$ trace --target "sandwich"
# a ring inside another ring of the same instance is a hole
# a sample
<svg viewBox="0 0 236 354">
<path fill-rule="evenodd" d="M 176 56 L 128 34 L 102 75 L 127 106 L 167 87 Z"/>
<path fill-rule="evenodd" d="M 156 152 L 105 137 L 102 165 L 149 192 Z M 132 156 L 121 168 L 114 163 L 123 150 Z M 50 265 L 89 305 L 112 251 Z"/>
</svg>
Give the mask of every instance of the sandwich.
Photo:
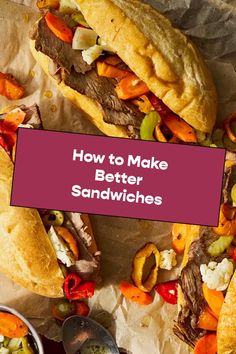
<svg viewBox="0 0 236 354">
<path fill-rule="evenodd" d="M 178 316 L 174 328 L 174 333 L 182 340 L 194 349 L 195 354 L 201 353 L 216 354 L 231 354 L 236 353 L 236 339 L 235 334 L 236 308 L 235 304 L 236 288 L 236 245 L 235 241 L 236 231 L 236 210 L 235 206 L 236 166 L 236 154 L 227 152 L 226 159 L 221 209 L 220 207 L 219 225 L 213 228 L 190 225 L 185 225 L 185 233 L 187 233 L 187 243 L 185 249 L 179 283 L 178 294 Z"/>
<path fill-rule="evenodd" d="M 22 208 L 10 206 L 10 202 L 17 129 L 26 128 L 41 128 L 41 122 L 38 107 L 35 105 L 30 107 L 21 106 L 0 114 L 0 235 L 0 247 L 1 251 L 0 264 L 0 271 L 18 284 L 38 294 L 49 297 L 59 298 L 65 296 L 70 300 L 74 300 L 89 297 L 93 295 L 96 284 L 99 280 L 99 273 L 100 253 L 97 248 L 90 221 L 88 215 L 84 214 L 57 211 L 53 210 L 38 210 L 31 208 Z"/>
<path fill-rule="evenodd" d="M 30 45 L 32 54 L 44 71 L 57 86 L 64 96 L 76 105 L 96 127 L 109 136 L 128 138 L 140 138 L 146 140 L 155 140 L 164 142 L 205 143 L 215 123 L 217 108 L 217 94 L 211 75 L 200 53 L 191 41 L 179 30 L 173 27 L 168 19 L 150 6 L 138 0 L 74 0 L 40 1 L 43 14 L 41 18 L 35 25 L 31 38 Z"/>
</svg>

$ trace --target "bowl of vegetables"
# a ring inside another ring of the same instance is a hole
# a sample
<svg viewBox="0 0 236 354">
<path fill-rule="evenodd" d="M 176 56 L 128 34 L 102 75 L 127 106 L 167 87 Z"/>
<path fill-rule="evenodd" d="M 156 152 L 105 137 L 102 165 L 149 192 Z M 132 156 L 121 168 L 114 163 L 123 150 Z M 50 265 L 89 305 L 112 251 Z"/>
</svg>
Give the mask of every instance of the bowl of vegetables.
<svg viewBox="0 0 236 354">
<path fill-rule="evenodd" d="M 0 354 L 44 354 L 43 346 L 40 337 L 34 328 L 26 318 L 14 309 L 9 307 L 0 305 Z"/>
</svg>

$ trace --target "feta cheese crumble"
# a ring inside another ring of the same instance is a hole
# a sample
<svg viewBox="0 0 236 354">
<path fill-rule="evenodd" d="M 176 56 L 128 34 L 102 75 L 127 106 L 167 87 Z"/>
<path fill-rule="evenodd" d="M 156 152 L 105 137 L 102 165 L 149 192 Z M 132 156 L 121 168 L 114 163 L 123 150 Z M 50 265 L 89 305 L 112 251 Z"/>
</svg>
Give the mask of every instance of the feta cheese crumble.
<svg viewBox="0 0 236 354">
<path fill-rule="evenodd" d="M 175 266 L 177 265 L 176 254 L 174 250 L 172 249 L 168 250 L 165 250 L 161 252 L 160 253 L 160 267 L 161 269 L 170 270 Z"/>
<path fill-rule="evenodd" d="M 69 267 L 75 264 L 75 260 L 73 255 L 65 243 L 57 234 L 53 226 L 51 226 L 48 232 L 49 237 L 52 243 L 54 249 L 56 253 L 58 259 L 64 264 L 68 267 Z"/>
<path fill-rule="evenodd" d="M 226 258 L 225 258 L 219 263 L 215 262 L 211 262 L 207 265 L 203 263 L 200 267 L 200 270 L 203 282 L 207 284 L 208 288 L 217 290 L 218 291 L 222 291 L 226 290 L 229 284 L 231 278 L 233 274 L 234 268 L 232 262 L 230 261 Z"/>
<path fill-rule="evenodd" d="M 86 63 L 90 65 L 102 54 L 103 50 L 103 48 L 102 47 L 98 45 L 95 45 L 87 49 L 82 51 L 82 55 L 83 59 Z"/>
</svg>

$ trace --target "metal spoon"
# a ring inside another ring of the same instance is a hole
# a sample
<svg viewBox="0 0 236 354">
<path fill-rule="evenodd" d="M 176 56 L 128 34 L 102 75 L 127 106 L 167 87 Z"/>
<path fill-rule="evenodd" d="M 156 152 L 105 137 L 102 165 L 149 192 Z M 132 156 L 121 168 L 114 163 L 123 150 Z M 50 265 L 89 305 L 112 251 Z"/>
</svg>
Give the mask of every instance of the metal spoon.
<svg viewBox="0 0 236 354">
<path fill-rule="evenodd" d="M 72 316 L 65 321 L 62 328 L 63 342 L 64 348 L 67 354 L 87 354 L 92 353 L 111 354 L 119 354 L 118 348 L 113 338 L 107 330 L 102 326 L 93 320 L 89 318 L 81 316 Z M 97 347 L 100 349 L 100 353 L 97 349 L 97 352 L 91 349 Z"/>
</svg>

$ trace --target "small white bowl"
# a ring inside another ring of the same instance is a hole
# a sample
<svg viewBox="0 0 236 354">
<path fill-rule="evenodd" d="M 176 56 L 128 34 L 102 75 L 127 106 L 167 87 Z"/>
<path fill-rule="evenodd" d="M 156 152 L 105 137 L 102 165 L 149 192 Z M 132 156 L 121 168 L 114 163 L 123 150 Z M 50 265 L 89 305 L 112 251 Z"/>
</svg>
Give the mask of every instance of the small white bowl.
<svg viewBox="0 0 236 354">
<path fill-rule="evenodd" d="M 33 326 L 31 324 L 24 316 L 14 309 L 6 306 L 0 305 L 0 311 L 10 313 L 15 315 L 18 317 L 25 323 L 29 330 L 34 340 L 37 351 L 38 350 L 36 354 L 44 354 L 44 351 L 41 339 L 40 337 Z"/>
</svg>

